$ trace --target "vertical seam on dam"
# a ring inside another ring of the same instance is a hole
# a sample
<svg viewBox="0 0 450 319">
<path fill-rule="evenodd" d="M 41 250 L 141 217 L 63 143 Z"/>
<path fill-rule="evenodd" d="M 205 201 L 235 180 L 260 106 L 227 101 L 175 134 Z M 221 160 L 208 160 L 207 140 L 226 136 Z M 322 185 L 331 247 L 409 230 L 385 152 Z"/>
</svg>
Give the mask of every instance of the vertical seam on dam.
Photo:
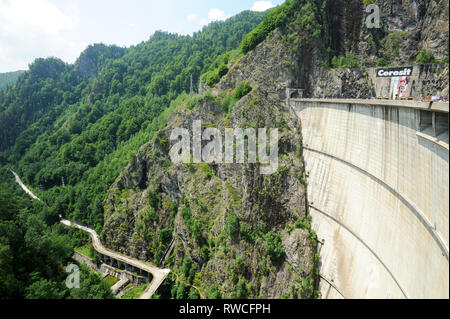
<svg viewBox="0 0 450 319">
<path fill-rule="evenodd" d="M 401 291 L 405 298 L 408 299 L 407 295 L 403 288 L 402 288 L 400 284 L 393 274 L 380 258 L 365 242 L 365 241 L 360 238 L 360 237 L 344 224 L 332 216 L 317 208 L 311 205 L 309 205 L 311 208 L 323 215 L 329 218 L 341 226 L 365 246 L 387 271 L 393 280 Z"/>
<path fill-rule="evenodd" d="M 329 154 L 323 152 L 318 150 L 312 149 L 308 147 L 304 147 L 304 149 L 313 152 L 320 154 L 341 162 L 356 169 L 364 174 L 374 180 L 389 191 L 405 205 L 411 211 L 427 230 L 439 247 L 448 262 L 449 260 L 449 254 L 448 249 L 438 233 L 434 230 L 432 226 L 427 220 L 423 213 L 418 209 L 402 195 L 390 186 L 380 179 L 361 168 L 349 162 Z"/>
</svg>

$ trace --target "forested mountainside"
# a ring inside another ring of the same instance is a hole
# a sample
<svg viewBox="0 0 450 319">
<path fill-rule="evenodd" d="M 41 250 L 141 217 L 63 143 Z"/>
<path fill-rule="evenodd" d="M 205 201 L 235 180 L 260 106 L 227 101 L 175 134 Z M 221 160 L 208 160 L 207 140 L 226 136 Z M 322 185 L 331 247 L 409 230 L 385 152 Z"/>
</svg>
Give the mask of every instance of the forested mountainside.
<svg viewBox="0 0 450 319">
<path fill-rule="evenodd" d="M 18 71 L 12 72 L 0 73 L 0 91 L 5 89 L 13 85 L 17 80 L 19 76 L 25 72 L 25 71 L 20 70 Z"/>
<path fill-rule="evenodd" d="M 199 78 L 221 54 L 237 47 L 245 34 L 251 31 L 262 19 L 265 13 L 245 11 L 223 22 L 213 22 L 191 36 L 181 36 L 160 31 L 154 33 L 149 40 L 129 48 L 122 48 L 100 44 L 89 46 L 72 66 L 56 58 L 37 59 L 10 89 L 0 92 L 0 176 L 3 183 L 1 188 L 0 283 L 0 296 L 4 298 L 13 297 L 73 297 L 64 284 L 65 268 L 74 247 L 89 239 L 84 235 L 69 236 L 56 222 L 58 213 L 79 221 L 88 223 L 100 231 L 103 225 L 103 211 L 102 202 L 108 188 L 141 145 L 147 142 L 155 131 L 164 127 L 170 106 L 179 94 L 190 89 L 190 76 L 197 91 Z M 21 177 L 48 206 L 36 201 L 31 204 L 16 185 L 9 168 L 13 168 Z M 99 287 L 99 279 L 86 274 L 84 298 L 111 296 Z"/>
<path fill-rule="evenodd" d="M 0 284 L 2 297 L 34 297 L 47 290 L 52 297 L 74 297 L 63 285 L 61 271 L 75 247 L 87 242 L 87 237 L 57 224 L 57 214 L 88 224 L 96 229 L 107 246 L 119 251 L 157 264 L 173 238 L 175 249 L 165 263 L 172 271 L 154 296 L 162 298 L 218 298 L 222 297 L 317 298 L 317 240 L 307 215 L 306 180 L 303 164 L 300 123 L 291 116 L 284 102 L 286 87 L 303 87 L 307 96 L 321 96 L 328 86 L 333 97 L 370 97 L 373 86 L 364 67 L 404 64 L 423 64 L 440 62 L 443 66 L 435 76 L 440 79 L 423 87 L 430 92 L 448 93 L 448 0 L 363 1 L 290 0 L 266 13 L 244 12 L 223 22 L 215 22 L 190 37 L 157 32 L 147 41 L 130 48 L 100 45 L 90 46 L 72 66 L 54 58 L 36 60 L 14 86 L 0 94 L 0 155 L 2 188 L 0 204 L 2 208 L 0 244 Z M 170 162 L 168 133 L 175 127 L 191 128 L 193 119 L 201 119 L 205 127 L 266 127 L 279 129 L 279 167 L 276 173 L 265 177 L 259 174 L 259 164 L 175 164 Z M 374 2 L 382 8 L 381 29 L 364 28 L 364 7 Z M 45 203 L 29 202 L 14 184 L 9 168 L 13 168 Z M 86 273 L 86 286 L 101 286 L 102 282 Z M 82 297 L 94 296 L 87 287 Z"/>
<path fill-rule="evenodd" d="M 64 179 L 64 194 L 70 194 L 75 206 L 69 208 L 77 219 L 102 226 L 102 213 L 97 212 L 90 216 L 83 205 L 94 202 L 101 203 L 102 194 L 117 176 L 118 171 L 125 165 L 134 151 L 149 138 L 149 134 L 165 122 L 163 112 L 180 93 L 190 89 L 190 75 L 197 82 L 199 77 L 219 55 L 238 46 L 242 37 L 262 19 L 262 13 L 245 12 L 224 22 L 216 22 L 192 36 L 181 36 L 159 32 L 152 35 L 150 40 L 128 49 L 98 45 L 90 46 L 72 66 L 54 58 L 36 60 L 14 88 L 0 94 L 0 124 L 3 129 L 0 134 L 1 164 L 11 163 L 19 174 L 29 185 L 42 188 L 53 200 L 59 195 L 49 193 L 56 192 Z M 84 199 L 76 204 L 77 197 Z M 100 194 L 99 201 L 94 200 Z"/>
</svg>

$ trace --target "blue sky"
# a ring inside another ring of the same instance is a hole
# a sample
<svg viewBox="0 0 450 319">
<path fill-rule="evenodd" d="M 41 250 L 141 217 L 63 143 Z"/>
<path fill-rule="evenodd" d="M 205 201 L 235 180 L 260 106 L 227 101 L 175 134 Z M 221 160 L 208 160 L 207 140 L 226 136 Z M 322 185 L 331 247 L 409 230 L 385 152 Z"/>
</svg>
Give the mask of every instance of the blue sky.
<svg viewBox="0 0 450 319">
<path fill-rule="evenodd" d="M 38 57 L 56 56 L 69 63 L 73 63 L 80 53 L 90 44 L 101 42 L 123 46 L 129 46 L 148 39 L 155 30 L 162 30 L 184 34 L 190 34 L 201 29 L 205 25 L 212 21 L 223 20 L 244 10 L 263 11 L 268 8 L 281 4 L 285 0 L 224 0 L 220 1 L 210 0 L 105 0 L 0 0 L 0 72 L 5 72 L 28 68 L 28 64 Z"/>
</svg>

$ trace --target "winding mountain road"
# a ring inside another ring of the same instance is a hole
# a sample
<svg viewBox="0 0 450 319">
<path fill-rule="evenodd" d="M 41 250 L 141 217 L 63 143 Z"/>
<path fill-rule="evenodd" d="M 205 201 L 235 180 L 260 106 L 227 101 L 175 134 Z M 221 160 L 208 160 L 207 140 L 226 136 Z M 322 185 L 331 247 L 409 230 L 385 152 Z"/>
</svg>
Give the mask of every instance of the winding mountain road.
<svg viewBox="0 0 450 319">
<path fill-rule="evenodd" d="M 111 250 L 103 246 L 98 235 L 95 230 L 79 224 L 79 223 L 70 221 L 61 217 L 60 221 L 63 225 L 80 229 L 90 234 L 94 248 L 99 254 L 107 256 L 123 263 L 125 263 L 139 269 L 152 274 L 153 279 L 145 290 L 140 296 L 139 299 L 150 299 L 153 294 L 161 284 L 170 272 L 170 269 L 161 269 L 150 264 Z M 18 175 L 14 171 L 10 171 L 14 174 L 16 181 L 27 194 L 32 198 L 40 201 L 40 199 L 31 192 L 23 183 Z"/>
<path fill-rule="evenodd" d="M 112 258 L 116 260 L 127 264 L 145 271 L 152 274 L 153 278 L 150 284 L 139 298 L 140 299 L 149 299 L 157 289 L 164 280 L 170 271 L 170 269 L 161 269 L 154 266 L 150 264 L 124 255 L 106 248 L 102 244 L 96 231 L 87 227 L 71 221 L 61 218 L 60 222 L 68 227 L 72 227 L 80 229 L 90 234 L 92 241 L 93 246 L 96 251 L 101 254 Z"/>
<path fill-rule="evenodd" d="M 15 172 L 11 170 L 11 171 L 15 177 L 16 182 L 20 185 L 20 187 L 32 198 L 41 201 L 38 197 L 33 194 L 23 183 L 20 178 Z"/>
</svg>

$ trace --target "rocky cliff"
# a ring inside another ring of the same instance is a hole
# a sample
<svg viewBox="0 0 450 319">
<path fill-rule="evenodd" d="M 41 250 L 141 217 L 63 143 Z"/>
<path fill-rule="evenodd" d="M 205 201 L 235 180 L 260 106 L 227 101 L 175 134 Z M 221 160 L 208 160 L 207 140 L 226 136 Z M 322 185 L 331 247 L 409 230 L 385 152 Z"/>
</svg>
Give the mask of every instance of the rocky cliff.
<svg viewBox="0 0 450 319">
<path fill-rule="evenodd" d="M 449 51 L 449 0 L 405 0 L 401 1 L 389 0 L 363 1 L 355 0 L 328 1 L 326 9 L 321 17 L 324 26 L 323 37 L 314 41 L 313 46 L 319 48 L 326 47 L 326 54 L 312 54 L 313 66 L 305 76 L 304 82 L 307 95 L 311 97 L 325 97 L 369 98 L 375 95 L 374 85 L 366 71 L 366 67 L 414 65 L 420 68 L 420 75 L 416 85 L 417 96 L 422 95 L 436 95 L 448 98 L 449 84 L 448 80 L 449 74 L 448 61 Z M 368 28 L 365 21 L 369 15 L 365 10 L 367 4 L 377 4 L 380 10 L 380 28 Z M 347 62 L 337 67 L 330 64 L 324 67 L 324 61 L 333 57 L 345 56 L 350 53 L 354 58 L 351 63 Z M 421 52 L 430 55 L 428 60 L 417 59 Z M 419 66 L 418 63 L 434 64 L 434 66 Z"/>
<path fill-rule="evenodd" d="M 130 255 L 158 263 L 173 237 L 175 246 L 173 255 L 167 261 L 181 283 L 195 285 L 203 295 L 209 296 L 210 287 L 217 286 L 223 297 L 256 297 L 267 298 L 294 297 L 312 297 L 316 281 L 314 272 L 316 239 L 309 227 L 306 211 L 305 182 L 302 158 L 300 124 L 290 111 L 282 98 L 286 86 L 294 80 L 295 74 L 287 62 L 294 61 L 288 48 L 282 44 L 278 31 L 263 44 L 246 56 L 231 63 L 230 70 L 215 89 L 200 96 L 187 97 L 168 120 L 168 126 L 158 134 L 155 140 L 141 148 L 140 152 L 112 186 L 105 202 L 105 216 L 104 237 L 106 245 Z M 279 136 L 279 168 L 273 175 L 260 175 L 259 164 L 175 164 L 170 161 L 168 139 L 173 128 L 181 127 L 192 131 L 193 120 L 201 120 L 204 128 L 214 126 L 224 133 L 225 127 L 256 128 L 277 128 Z M 236 87 L 243 81 L 249 81 L 252 91 L 237 101 L 233 97 Z M 195 275 L 183 274 L 187 264 Z M 230 98 L 236 103 L 223 107 Z"/>
<path fill-rule="evenodd" d="M 448 41 L 449 23 L 449 0 L 377 0 L 371 1 L 349 0 L 336 0 L 327 2 L 327 10 L 322 18 L 325 28 L 325 37 L 321 39 L 331 50 L 331 54 L 337 56 L 349 52 L 356 54 L 359 60 L 366 65 L 375 64 L 380 57 L 390 58 L 388 62 L 395 64 L 407 64 L 415 59 L 420 49 L 428 50 L 433 53 L 436 59 L 441 60 L 448 57 L 449 45 Z M 365 22 L 370 13 L 365 11 L 368 4 L 378 4 L 381 19 L 379 28 L 368 28 Z"/>
</svg>

